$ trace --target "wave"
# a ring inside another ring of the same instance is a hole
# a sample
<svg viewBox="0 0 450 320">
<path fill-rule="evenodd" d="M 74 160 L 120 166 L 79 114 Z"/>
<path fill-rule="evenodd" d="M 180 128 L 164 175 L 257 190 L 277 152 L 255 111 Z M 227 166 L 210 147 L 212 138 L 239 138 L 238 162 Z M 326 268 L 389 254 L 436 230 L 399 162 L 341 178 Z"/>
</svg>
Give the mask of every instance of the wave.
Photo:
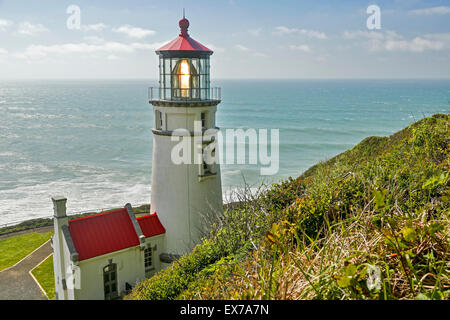
<svg viewBox="0 0 450 320">
<path fill-rule="evenodd" d="M 51 119 L 72 118 L 76 118 L 76 117 L 72 115 L 52 114 L 43 114 L 39 113 L 35 114 L 17 113 L 10 113 L 8 116 L 16 118 L 29 119 Z"/>
<path fill-rule="evenodd" d="M 142 181 L 134 182 L 132 178 L 128 181 L 114 181 L 118 178 L 115 174 L 110 174 L 63 180 L 28 186 L 22 186 L 7 190 L 0 191 L 0 224 L 35 218 L 50 217 L 53 211 L 52 206 L 51 196 L 60 195 L 67 197 L 67 202 L 68 214 L 83 211 L 89 211 L 106 208 L 121 207 L 130 202 L 134 206 L 150 202 L 150 191 L 151 193 L 150 180 L 147 184 Z"/>
<path fill-rule="evenodd" d="M 10 107 L 6 107 L 5 109 L 15 111 L 34 111 L 38 109 L 34 107 L 13 106 L 8 106 Z"/>
</svg>

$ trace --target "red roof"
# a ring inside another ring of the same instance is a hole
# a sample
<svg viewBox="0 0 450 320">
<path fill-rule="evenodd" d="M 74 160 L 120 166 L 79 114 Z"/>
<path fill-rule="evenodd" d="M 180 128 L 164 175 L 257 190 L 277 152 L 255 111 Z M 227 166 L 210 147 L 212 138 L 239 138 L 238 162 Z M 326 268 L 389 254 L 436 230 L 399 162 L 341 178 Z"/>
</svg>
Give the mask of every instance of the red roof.
<svg viewBox="0 0 450 320">
<path fill-rule="evenodd" d="M 75 248 L 79 255 L 79 261 L 117 251 L 139 245 L 139 239 L 126 208 L 123 208 L 90 216 L 74 219 L 69 221 L 69 229 Z M 141 223 L 146 231 L 142 230 L 146 237 L 166 232 L 155 213 L 150 219 L 146 219 Z"/>
<path fill-rule="evenodd" d="M 143 234 L 146 236 L 144 237 L 150 237 L 165 233 L 166 231 L 162 224 L 161 223 L 156 213 L 145 216 L 144 216 L 137 218 L 137 220 L 139 224 Z"/>
<path fill-rule="evenodd" d="M 204 46 L 195 40 L 188 36 L 184 37 L 180 35 L 175 39 L 157 50 L 156 51 L 156 52 L 165 51 L 196 51 L 213 52 L 213 51 Z"/>
<path fill-rule="evenodd" d="M 189 36 L 187 30 L 189 26 L 189 21 L 184 18 L 179 21 L 179 24 L 181 31 L 180 35 L 175 39 L 157 50 L 155 52 L 168 51 L 198 51 L 212 54 L 213 51 L 198 42 Z"/>
</svg>

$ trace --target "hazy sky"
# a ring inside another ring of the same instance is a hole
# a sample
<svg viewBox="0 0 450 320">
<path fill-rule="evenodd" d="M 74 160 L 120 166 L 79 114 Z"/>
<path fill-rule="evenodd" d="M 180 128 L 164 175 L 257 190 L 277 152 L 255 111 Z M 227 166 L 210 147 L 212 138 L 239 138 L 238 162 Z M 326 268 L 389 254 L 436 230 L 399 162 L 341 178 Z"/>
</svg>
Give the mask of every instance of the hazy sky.
<svg viewBox="0 0 450 320">
<path fill-rule="evenodd" d="M 178 21 L 181 17 L 183 6 L 191 25 L 189 30 L 192 37 L 215 51 L 212 57 L 212 76 L 219 79 L 228 78 L 401 78 L 450 77 L 450 1 L 435 0 L 359 1 L 346 0 L 336 1 L 306 1 L 208 0 L 190 1 L 184 0 L 160 1 L 140 0 L 116 1 L 97 0 L 85 1 L 42 0 L 38 1 L 0 0 L 0 78 L 156 78 L 158 61 L 154 50 L 179 35 Z M 366 23 L 370 15 L 366 12 L 369 5 L 377 5 L 381 11 L 381 29 L 369 30 Z M 69 17 L 67 10 L 72 4 L 80 7 L 81 29 L 69 29 L 66 24 Z"/>
</svg>

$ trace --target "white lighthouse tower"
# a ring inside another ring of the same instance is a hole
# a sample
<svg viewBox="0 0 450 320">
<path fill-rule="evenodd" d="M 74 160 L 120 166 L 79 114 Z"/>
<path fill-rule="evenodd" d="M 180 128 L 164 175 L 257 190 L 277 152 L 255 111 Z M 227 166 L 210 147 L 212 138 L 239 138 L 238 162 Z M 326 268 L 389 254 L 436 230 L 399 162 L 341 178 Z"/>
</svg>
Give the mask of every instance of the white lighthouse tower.
<svg viewBox="0 0 450 320">
<path fill-rule="evenodd" d="M 159 58 L 159 88 L 150 88 L 149 94 L 154 113 L 152 173 L 151 212 L 156 212 L 166 229 L 165 253 L 176 255 L 186 253 L 194 247 L 208 228 L 208 221 L 223 212 L 220 167 L 214 160 L 218 129 L 215 122 L 217 106 L 220 102 L 220 88 L 210 88 L 210 58 L 212 51 L 190 37 L 188 33 L 189 21 L 184 17 L 179 22 L 181 32 L 178 37 L 156 51 Z"/>
</svg>

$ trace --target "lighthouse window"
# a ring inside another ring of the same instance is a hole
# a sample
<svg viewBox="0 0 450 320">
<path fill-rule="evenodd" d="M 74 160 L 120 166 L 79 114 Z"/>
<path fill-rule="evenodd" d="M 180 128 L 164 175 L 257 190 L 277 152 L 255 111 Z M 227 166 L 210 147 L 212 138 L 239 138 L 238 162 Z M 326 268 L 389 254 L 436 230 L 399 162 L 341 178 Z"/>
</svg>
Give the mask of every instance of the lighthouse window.
<svg viewBox="0 0 450 320">
<path fill-rule="evenodd" d="M 163 117 L 162 112 L 158 111 L 156 111 L 155 114 L 156 121 L 155 126 L 156 124 L 156 129 L 160 130 L 163 129 Z"/>
<path fill-rule="evenodd" d="M 201 114 L 201 122 L 202 128 L 206 128 L 206 114 L 207 113 L 203 112 Z"/>
<path fill-rule="evenodd" d="M 179 59 L 176 63 L 172 72 L 172 80 L 173 96 L 179 98 L 197 98 L 199 95 L 199 85 L 197 68 L 191 63 L 191 59 Z"/>
<path fill-rule="evenodd" d="M 203 160 L 202 168 L 203 170 L 203 174 L 202 174 L 203 176 L 210 175 L 212 174 L 211 167 L 212 166 L 208 164 L 204 161 L 206 160 Z"/>
<path fill-rule="evenodd" d="M 207 151 L 206 148 L 210 148 L 210 146 L 209 146 L 203 149 L 203 160 L 202 162 L 200 175 L 202 176 L 213 175 L 214 173 L 214 163 L 212 163 L 208 164 L 206 161 L 205 155 Z M 215 147 L 209 152 L 211 152 L 210 156 L 207 157 L 211 157 L 215 158 Z M 211 162 L 209 159 L 208 162 Z"/>
<path fill-rule="evenodd" d="M 165 99 L 183 100 L 186 99 L 210 99 L 210 91 L 209 72 L 210 68 L 209 61 L 209 57 L 203 57 L 199 58 L 195 57 L 191 58 L 185 57 L 180 58 L 166 57 L 160 57 L 160 98 Z"/>
</svg>

